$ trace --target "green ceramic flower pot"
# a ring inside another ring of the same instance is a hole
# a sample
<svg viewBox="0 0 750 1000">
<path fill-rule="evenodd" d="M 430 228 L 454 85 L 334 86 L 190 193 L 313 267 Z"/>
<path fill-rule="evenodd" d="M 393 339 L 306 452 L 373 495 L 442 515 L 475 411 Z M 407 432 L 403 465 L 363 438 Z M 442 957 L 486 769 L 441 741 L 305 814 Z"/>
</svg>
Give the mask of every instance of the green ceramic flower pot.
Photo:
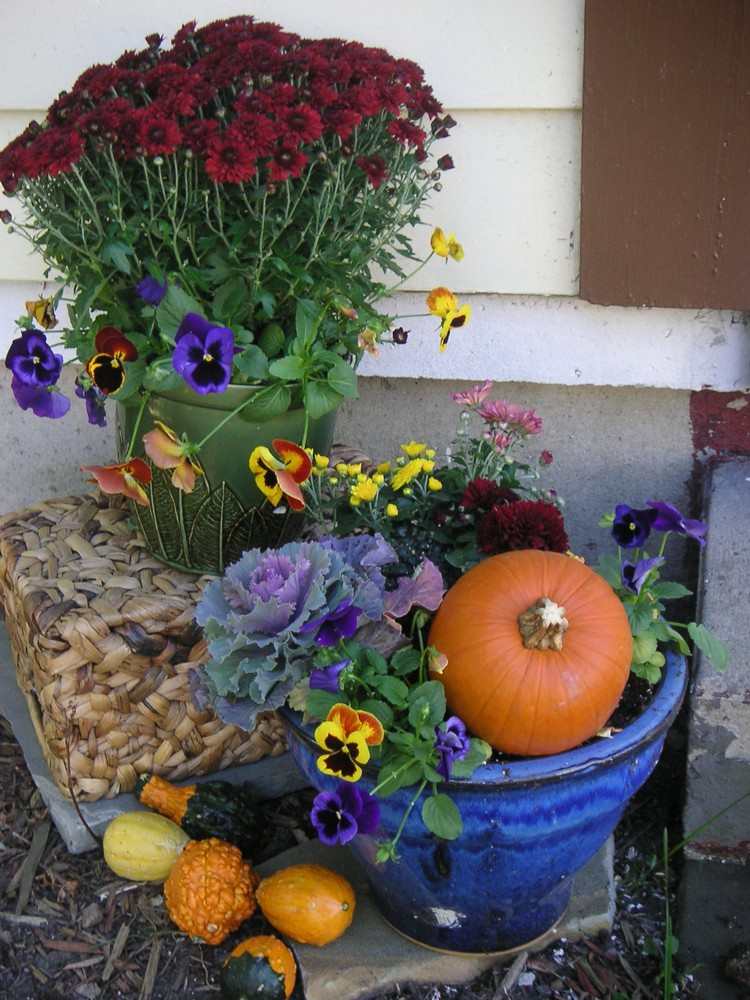
<svg viewBox="0 0 750 1000">
<path fill-rule="evenodd" d="M 297 536 L 304 525 L 304 514 L 275 513 L 256 486 L 248 465 L 249 455 L 257 445 L 270 446 L 274 437 L 301 443 L 305 428 L 305 410 L 293 409 L 262 422 L 240 410 L 201 449 L 197 457 L 205 473 L 197 478 L 194 492 L 187 494 L 171 486 L 171 472 L 157 469 L 151 464 L 153 478 L 149 488 L 150 507 L 130 504 L 151 553 L 159 560 L 186 571 L 200 573 L 220 573 L 248 548 L 277 546 Z M 224 393 L 201 396 L 186 388 L 151 395 L 136 434 L 135 456 L 145 457 L 141 440 L 157 420 L 194 442 L 199 442 L 233 410 L 257 391 L 257 387 L 230 385 Z M 327 455 L 332 442 L 335 418 L 335 411 L 308 423 L 307 446 Z M 118 459 L 123 460 L 138 417 L 139 406 L 118 404 Z"/>
</svg>

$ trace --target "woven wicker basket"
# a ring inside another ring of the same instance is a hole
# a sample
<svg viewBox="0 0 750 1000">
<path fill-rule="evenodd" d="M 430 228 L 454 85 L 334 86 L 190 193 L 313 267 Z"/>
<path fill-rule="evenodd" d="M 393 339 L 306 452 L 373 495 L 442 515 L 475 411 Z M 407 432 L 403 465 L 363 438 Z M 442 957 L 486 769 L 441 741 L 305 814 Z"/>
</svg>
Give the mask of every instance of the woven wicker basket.
<svg viewBox="0 0 750 1000">
<path fill-rule="evenodd" d="M 4 607 L 20 687 L 26 696 L 32 719 L 55 781 L 67 796 L 71 781 L 77 798 L 90 801 L 132 790 L 138 775 L 148 770 L 177 781 L 281 753 L 285 748 L 282 724 L 274 712 L 263 713 L 251 735 L 218 719 L 211 711 L 200 711 L 191 700 L 188 671 L 206 661 L 205 647 L 192 617 L 204 580 L 168 568 L 146 553 L 142 539 L 130 529 L 126 508 L 108 505 L 105 499 L 89 496 L 51 500 L 0 519 L 0 601 Z"/>
</svg>

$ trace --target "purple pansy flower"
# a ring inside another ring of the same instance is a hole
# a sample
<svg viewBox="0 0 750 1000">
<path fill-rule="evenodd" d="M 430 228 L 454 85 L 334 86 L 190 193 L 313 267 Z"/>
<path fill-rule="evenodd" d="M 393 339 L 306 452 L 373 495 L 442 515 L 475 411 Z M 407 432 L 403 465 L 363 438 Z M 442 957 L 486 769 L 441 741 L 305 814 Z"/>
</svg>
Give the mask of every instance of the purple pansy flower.
<svg viewBox="0 0 750 1000">
<path fill-rule="evenodd" d="M 321 842 L 328 846 L 349 843 L 358 833 L 365 834 L 373 833 L 377 827 L 380 819 L 380 808 L 378 803 L 371 795 L 348 783 L 340 782 L 334 792 L 321 792 L 315 797 L 310 815 L 311 822 L 316 829 Z"/>
<path fill-rule="evenodd" d="M 624 504 L 616 506 L 614 519 L 612 527 L 612 535 L 619 546 L 625 548 L 633 548 L 642 546 L 648 537 L 657 515 L 655 511 L 647 509 L 636 509 Z"/>
<path fill-rule="evenodd" d="M 48 387 L 55 384 L 59 378 L 63 363 L 62 355 L 53 353 L 43 332 L 29 328 L 13 341 L 8 351 L 5 361 L 6 366 L 13 372 L 14 380 L 26 386 L 35 387 Z"/>
<path fill-rule="evenodd" d="M 24 410 L 31 409 L 36 416 L 58 419 L 64 416 L 70 408 L 70 400 L 50 387 L 36 386 L 25 383 L 16 376 L 14 376 L 11 383 L 11 389 L 19 406 Z"/>
<path fill-rule="evenodd" d="M 84 388 L 81 384 L 77 382 L 75 388 L 75 395 L 85 401 L 86 412 L 89 424 L 102 427 L 107 426 L 105 403 L 106 396 L 93 385 L 88 388 Z"/>
<path fill-rule="evenodd" d="M 309 688 L 323 690 L 336 694 L 339 690 L 339 677 L 343 670 L 351 663 L 351 659 L 345 658 L 325 668 L 318 668 L 312 671 L 309 678 Z"/>
<path fill-rule="evenodd" d="M 205 394 L 225 391 L 231 378 L 234 353 L 234 336 L 229 328 L 217 326 L 198 314 L 187 313 L 177 331 L 172 359 L 174 369 L 196 393 Z"/>
<path fill-rule="evenodd" d="M 627 589 L 636 594 L 639 593 L 648 574 L 652 569 L 663 564 L 665 560 L 663 557 L 656 557 L 641 560 L 636 563 L 624 562 L 621 569 L 621 577 L 622 583 Z"/>
<path fill-rule="evenodd" d="M 353 604 L 352 600 L 348 598 L 341 602 L 331 611 L 322 616 L 308 622 L 302 627 L 301 632 L 306 634 L 318 628 L 319 630 L 315 640 L 317 644 L 324 646 L 332 646 L 342 639 L 350 638 L 355 634 L 361 609 Z"/>
<path fill-rule="evenodd" d="M 135 285 L 135 290 L 139 297 L 147 304 L 153 306 L 158 306 L 166 295 L 168 287 L 167 282 L 161 283 L 154 277 L 147 275 Z"/>
<path fill-rule="evenodd" d="M 454 761 L 464 758 L 470 750 L 470 739 L 467 734 L 466 727 L 460 718 L 456 716 L 451 716 L 440 726 L 435 726 L 435 747 L 439 754 L 440 758 L 436 769 L 446 781 L 450 778 L 450 770 Z"/>
<path fill-rule="evenodd" d="M 647 501 L 648 507 L 652 508 L 654 515 L 653 528 L 658 531 L 680 533 L 692 538 L 701 544 L 705 544 L 705 535 L 707 528 L 706 524 L 699 520 L 685 518 L 677 508 L 667 502 L 659 501 Z"/>
</svg>

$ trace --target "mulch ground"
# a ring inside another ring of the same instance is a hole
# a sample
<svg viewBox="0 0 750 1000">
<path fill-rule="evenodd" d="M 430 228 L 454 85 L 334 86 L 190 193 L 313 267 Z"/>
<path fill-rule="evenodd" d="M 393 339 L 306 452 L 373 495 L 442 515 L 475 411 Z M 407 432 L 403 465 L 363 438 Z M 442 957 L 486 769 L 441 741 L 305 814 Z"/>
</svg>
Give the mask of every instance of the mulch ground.
<svg viewBox="0 0 750 1000">
<path fill-rule="evenodd" d="M 0 718 L 0 999 L 5 1000 L 77 1000 L 166 1000 L 177 997 L 193 1000 L 219 995 L 218 972 L 235 939 L 218 948 L 197 945 L 176 930 L 166 914 L 160 886 L 128 883 L 114 877 L 96 851 L 79 857 L 68 854 L 49 819 L 7 723 Z M 617 919 L 612 936 L 575 943 L 559 942 L 542 952 L 497 967 L 467 987 L 403 985 L 378 1000 L 492 1000 L 540 998 L 563 1000 L 657 1000 L 664 995 L 661 980 L 665 903 L 663 869 L 659 861 L 663 829 L 675 812 L 671 795 L 676 783 L 668 751 L 665 760 L 633 803 L 618 830 L 616 866 L 618 891 Z M 265 805 L 266 838 L 258 861 L 295 845 L 310 835 L 304 819 L 309 809 L 310 796 L 303 791 Z M 693 977 L 677 969 L 675 997 L 684 1000 L 698 995 Z"/>
</svg>

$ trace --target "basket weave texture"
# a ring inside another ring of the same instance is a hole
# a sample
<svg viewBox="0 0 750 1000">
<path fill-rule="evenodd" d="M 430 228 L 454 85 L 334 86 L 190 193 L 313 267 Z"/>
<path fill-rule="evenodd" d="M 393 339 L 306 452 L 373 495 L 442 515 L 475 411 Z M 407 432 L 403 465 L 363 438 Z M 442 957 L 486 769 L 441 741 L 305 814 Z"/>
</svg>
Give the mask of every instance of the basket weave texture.
<svg viewBox="0 0 750 1000">
<path fill-rule="evenodd" d="M 206 647 L 193 620 L 194 608 L 207 577 L 198 578 L 164 566 L 145 551 L 143 539 L 130 528 L 127 508 L 109 504 L 103 497 L 85 496 L 50 500 L 0 519 L 0 601 L 4 606 L 19 685 L 24 692 L 44 754 L 57 786 L 69 797 L 69 781 L 78 799 L 90 801 L 132 790 L 140 773 L 152 772 L 177 781 L 284 752 L 283 725 L 274 712 L 262 713 L 252 734 L 223 723 L 212 711 L 198 709 L 191 699 L 189 671 L 207 661 Z"/>
</svg>

